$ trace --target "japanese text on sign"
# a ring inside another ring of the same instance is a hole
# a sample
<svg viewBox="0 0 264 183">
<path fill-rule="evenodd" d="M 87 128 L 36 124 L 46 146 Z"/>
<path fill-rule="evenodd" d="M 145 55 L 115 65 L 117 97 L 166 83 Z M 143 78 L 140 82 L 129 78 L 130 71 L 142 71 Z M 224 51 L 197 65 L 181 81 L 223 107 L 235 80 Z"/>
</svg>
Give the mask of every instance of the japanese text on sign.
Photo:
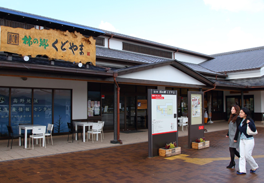
<svg viewBox="0 0 264 183">
<path fill-rule="evenodd" d="M 71 33 L 67 31 L 65 32 L 49 29 L 51 30 L 39 30 L 34 28 L 30 29 L 14 28 L 3 26 L 1 26 L 1 42 L 0 51 L 4 51 L 8 52 L 15 53 L 25 56 L 25 55 L 35 57 L 38 55 L 45 55 L 52 59 L 59 59 L 67 61 L 76 62 L 80 62 L 85 63 L 90 62 L 94 65 L 96 65 L 96 52 L 95 41 L 92 37 L 86 38 L 81 34 L 77 32 Z"/>
</svg>

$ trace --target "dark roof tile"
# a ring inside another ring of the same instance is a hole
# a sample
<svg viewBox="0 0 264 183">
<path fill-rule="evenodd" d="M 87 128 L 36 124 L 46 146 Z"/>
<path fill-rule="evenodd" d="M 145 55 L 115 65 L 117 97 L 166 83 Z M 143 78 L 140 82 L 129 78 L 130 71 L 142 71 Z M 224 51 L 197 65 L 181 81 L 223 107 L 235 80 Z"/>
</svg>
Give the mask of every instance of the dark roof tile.
<svg viewBox="0 0 264 183">
<path fill-rule="evenodd" d="M 124 51 L 109 49 L 108 48 L 96 47 L 96 56 L 98 57 L 102 57 L 116 59 L 130 61 L 134 62 L 147 63 L 152 63 L 164 61 L 170 60 L 171 59 L 155 57 L 151 56 L 134 53 L 132 53 Z"/>
<path fill-rule="evenodd" d="M 219 54 L 211 55 L 215 57 L 215 59 L 201 63 L 199 65 L 213 71 L 218 72 L 225 72 L 238 71 L 252 69 L 257 69 L 264 66 L 264 47 L 256 47 L 258 48 L 253 48 L 249 49 L 241 50 L 230 52 Z"/>
</svg>

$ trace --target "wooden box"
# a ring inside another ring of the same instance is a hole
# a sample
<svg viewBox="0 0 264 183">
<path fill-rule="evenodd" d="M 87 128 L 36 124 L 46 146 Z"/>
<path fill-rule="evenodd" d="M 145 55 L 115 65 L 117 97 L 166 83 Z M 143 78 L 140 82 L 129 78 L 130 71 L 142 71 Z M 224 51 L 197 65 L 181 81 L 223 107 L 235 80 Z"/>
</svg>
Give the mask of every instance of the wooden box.
<svg viewBox="0 0 264 183">
<path fill-rule="evenodd" d="M 195 149 L 201 149 L 206 148 L 210 146 L 210 141 L 206 141 L 204 142 L 198 142 L 200 143 L 196 142 L 192 142 L 192 148 Z"/>
<path fill-rule="evenodd" d="M 176 147 L 171 149 L 159 148 L 159 156 L 163 156 L 167 157 L 172 156 L 179 154 L 181 154 L 181 147 Z"/>
</svg>

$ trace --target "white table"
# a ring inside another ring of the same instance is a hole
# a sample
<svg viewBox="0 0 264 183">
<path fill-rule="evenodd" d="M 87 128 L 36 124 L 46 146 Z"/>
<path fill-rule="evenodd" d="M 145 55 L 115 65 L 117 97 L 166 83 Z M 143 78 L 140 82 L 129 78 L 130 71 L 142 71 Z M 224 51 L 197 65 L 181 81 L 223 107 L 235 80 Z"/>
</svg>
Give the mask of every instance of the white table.
<svg viewBox="0 0 264 183">
<path fill-rule="evenodd" d="M 88 129 L 89 131 L 91 126 L 92 128 L 93 122 L 74 122 L 75 126 L 75 131 L 77 131 L 78 127 L 78 126 L 82 126 L 83 128 L 83 142 L 85 142 L 85 128 L 87 125 L 89 129 Z M 77 132 L 75 135 L 75 140 L 77 140 Z"/>
<path fill-rule="evenodd" d="M 47 127 L 43 125 L 35 125 L 29 124 L 27 125 L 19 125 L 19 135 L 21 135 L 21 130 L 24 129 L 25 131 L 24 142 L 25 150 L 27 147 L 27 132 L 28 130 L 32 130 L 34 126 L 35 127 Z M 21 146 L 21 137 L 19 137 L 19 146 Z M 42 144 L 44 148 L 45 144 L 44 145 L 45 141 L 43 140 Z"/>
</svg>

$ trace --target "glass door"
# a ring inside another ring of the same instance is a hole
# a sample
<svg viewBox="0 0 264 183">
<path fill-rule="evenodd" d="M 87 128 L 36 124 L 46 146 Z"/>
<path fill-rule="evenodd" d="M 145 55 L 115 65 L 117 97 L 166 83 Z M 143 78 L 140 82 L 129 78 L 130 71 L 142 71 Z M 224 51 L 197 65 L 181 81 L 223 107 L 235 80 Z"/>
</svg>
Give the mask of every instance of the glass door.
<svg viewBox="0 0 264 183">
<path fill-rule="evenodd" d="M 135 121 L 136 112 L 135 109 L 136 111 L 135 102 L 135 97 L 133 96 L 126 96 L 125 101 L 125 130 L 133 130 L 137 127 L 134 126 L 136 126 Z"/>
<path fill-rule="evenodd" d="M 254 96 L 252 95 L 244 95 L 244 103 L 242 107 L 241 105 L 242 101 L 241 100 L 241 96 L 227 96 L 226 99 L 226 115 L 227 113 L 226 119 L 228 120 L 230 116 L 231 108 L 235 104 L 240 106 L 240 108 L 245 107 L 246 107 L 250 110 L 250 114 L 253 119 L 254 117 Z"/>
<path fill-rule="evenodd" d="M 120 112 L 120 122 L 121 126 L 120 126 L 122 131 L 125 131 L 132 130 L 136 129 L 136 125 L 135 121 L 136 117 L 136 112 L 135 97 L 133 96 L 123 96 L 125 97 L 120 97 L 121 99 L 121 103 L 118 105 L 121 105 L 121 108 L 119 108 Z M 123 127 L 122 123 L 123 125 L 124 123 L 124 128 L 121 127 Z M 123 99 L 125 100 L 122 100 Z"/>
</svg>

